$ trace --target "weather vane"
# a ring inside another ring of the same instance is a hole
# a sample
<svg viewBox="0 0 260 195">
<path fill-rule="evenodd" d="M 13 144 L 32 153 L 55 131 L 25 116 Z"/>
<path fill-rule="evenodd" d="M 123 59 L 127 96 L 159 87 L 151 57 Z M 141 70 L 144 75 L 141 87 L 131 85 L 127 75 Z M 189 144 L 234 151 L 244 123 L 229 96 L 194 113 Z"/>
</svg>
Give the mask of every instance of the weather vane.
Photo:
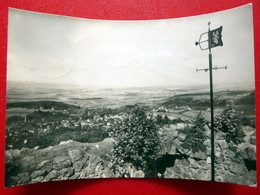
<svg viewBox="0 0 260 195">
<path fill-rule="evenodd" d="M 210 97 L 211 117 L 211 180 L 215 182 L 215 174 L 214 165 L 215 161 L 214 146 L 214 111 L 213 92 L 213 83 L 212 70 L 225 69 L 227 69 L 227 66 L 221 67 L 214 66 L 212 69 L 212 57 L 211 48 L 217 47 L 219 46 L 223 46 L 222 36 L 222 32 L 223 28 L 221 25 L 218 29 L 210 30 L 210 22 L 208 22 L 208 32 L 202 33 L 200 36 L 199 41 L 195 42 L 195 46 L 199 45 L 200 49 L 203 50 L 209 50 L 209 68 L 200 69 L 196 69 L 196 72 L 201 71 L 205 71 L 205 72 L 209 71 L 210 85 Z M 207 45 L 203 44 L 205 43 L 209 43 Z"/>
</svg>

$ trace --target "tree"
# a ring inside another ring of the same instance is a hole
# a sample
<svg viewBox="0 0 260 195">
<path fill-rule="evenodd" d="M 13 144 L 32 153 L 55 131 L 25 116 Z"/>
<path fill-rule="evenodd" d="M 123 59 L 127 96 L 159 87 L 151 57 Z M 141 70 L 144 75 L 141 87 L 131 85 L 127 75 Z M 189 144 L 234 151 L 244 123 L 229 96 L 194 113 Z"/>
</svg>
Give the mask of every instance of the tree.
<svg viewBox="0 0 260 195">
<path fill-rule="evenodd" d="M 159 125 L 163 125 L 163 117 L 161 115 L 157 115 L 156 118 L 156 123 Z"/>
<path fill-rule="evenodd" d="M 166 124 L 170 124 L 171 122 L 171 121 L 167 115 L 166 114 L 163 120 L 163 123 Z"/>
<path fill-rule="evenodd" d="M 228 143 L 232 142 L 236 145 L 240 144 L 240 143 L 244 142 L 244 139 L 245 135 L 242 128 L 241 122 L 241 118 L 240 118 L 238 113 L 234 106 L 234 104 L 232 101 L 228 101 L 226 107 L 221 114 L 217 115 L 215 119 L 215 129 L 224 132 L 226 135 L 226 140 Z"/>
<path fill-rule="evenodd" d="M 132 164 L 136 169 L 144 171 L 146 177 L 155 177 L 155 174 L 157 174 L 156 168 L 156 164 L 155 160 L 157 159 L 160 148 L 160 142 L 157 129 L 152 117 L 147 116 L 144 110 L 140 107 L 136 106 L 128 115 L 122 122 L 119 126 L 112 131 L 112 135 L 116 140 L 113 151 L 112 158 L 112 162 L 115 169 L 122 167 L 128 163 Z M 124 173 L 120 174 L 124 177 Z"/>
<path fill-rule="evenodd" d="M 201 144 L 206 140 L 206 122 L 201 112 L 200 111 L 193 122 L 192 126 L 188 127 L 186 127 L 186 137 L 182 145 L 184 148 L 191 149 L 193 153 L 194 152 L 205 151 L 206 149 L 205 145 Z"/>
</svg>

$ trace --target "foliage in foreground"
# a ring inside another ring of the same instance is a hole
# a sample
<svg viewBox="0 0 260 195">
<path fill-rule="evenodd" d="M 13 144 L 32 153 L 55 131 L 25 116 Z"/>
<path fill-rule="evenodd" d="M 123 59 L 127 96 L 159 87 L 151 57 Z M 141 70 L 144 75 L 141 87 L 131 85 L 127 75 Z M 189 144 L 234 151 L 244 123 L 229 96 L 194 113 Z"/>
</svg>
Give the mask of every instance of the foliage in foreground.
<svg viewBox="0 0 260 195">
<path fill-rule="evenodd" d="M 226 106 L 226 107 L 221 114 L 217 115 L 215 118 L 215 129 L 224 132 L 226 135 L 226 140 L 228 143 L 232 142 L 236 145 L 240 144 L 240 143 L 244 142 L 244 139 L 245 135 L 242 128 L 241 121 L 241 120 L 237 111 L 234 106 L 234 103 L 231 101 L 229 101 Z"/>
<path fill-rule="evenodd" d="M 114 137 L 116 141 L 113 151 L 112 156 L 112 162 L 114 166 L 116 172 L 120 172 L 120 167 L 122 167 L 127 163 L 131 164 L 138 170 L 143 170 L 145 173 L 145 177 L 154 177 L 156 172 L 156 165 L 155 160 L 157 159 L 160 148 L 160 142 L 158 132 L 155 124 L 152 117 L 147 116 L 144 110 L 140 107 L 136 106 L 130 113 L 123 121 L 121 125 L 120 125 L 112 131 L 112 137 Z M 121 177 L 127 177 L 126 173 L 121 173 Z"/>
<path fill-rule="evenodd" d="M 186 137 L 182 145 L 185 148 L 191 150 L 194 152 L 205 151 L 206 149 L 205 145 L 201 144 L 206 140 L 206 122 L 201 112 L 196 116 L 196 117 L 193 122 L 193 124 L 185 129 L 186 133 Z"/>
</svg>

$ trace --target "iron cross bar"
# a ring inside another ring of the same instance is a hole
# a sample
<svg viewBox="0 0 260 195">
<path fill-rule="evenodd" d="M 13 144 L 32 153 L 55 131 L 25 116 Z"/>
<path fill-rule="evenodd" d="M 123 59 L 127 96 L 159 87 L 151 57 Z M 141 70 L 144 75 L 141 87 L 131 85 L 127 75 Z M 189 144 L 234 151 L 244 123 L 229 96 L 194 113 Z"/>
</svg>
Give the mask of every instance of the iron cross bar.
<svg viewBox="0 0 260 195">
<path fill-rule="evenodd" d="M 214 70 L 223 69 L 227 69 L 227 66 L 221 67 L 214 66 L 212 69 Z M 207 72 L 209 69 L 210 68 L 205 68 L 203 69 L 196 69 L 196 72 L 203 71 Z"/>
</svg>

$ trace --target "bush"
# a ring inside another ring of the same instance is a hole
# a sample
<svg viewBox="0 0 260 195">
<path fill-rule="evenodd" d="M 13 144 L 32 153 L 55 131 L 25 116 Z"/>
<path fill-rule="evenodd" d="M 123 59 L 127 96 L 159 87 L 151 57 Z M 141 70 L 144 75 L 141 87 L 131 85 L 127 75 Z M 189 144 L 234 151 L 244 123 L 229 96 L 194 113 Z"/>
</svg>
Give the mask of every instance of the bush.
<svg viewBox="0 0 260 195">
<path fill-rule="evenodd" d="M 206 140 L 206 122 L 201 112 L 196 116 L 196 117 L 191 126 L 187 126 L 185 129 L 186 135 L 186 137 L 182 145 L 184 148 L 192 150 L 192 152 L 194 152 L 205 151 L 206 149 L 205 145 L 201 144 Z"/>
<path fill-rule="evenodd" d="M 135 168 L 144 171 L 146 177 L 154 177 L 156 172 L 156 166 L 155 160 L 157 159 L 160 148 L 160 142 L 157 129 L 152 117 L 148 117 L 142 107 L 135 106 L 132 110 L 129 115 L 125 118 L 119 126 L 112 131 L 112 135 L 116 140 L 113 151 L 112 156 L 112 162 L 116 171 L 120 170 L 120 166 L 121 167 L 128 163 L 132 164 Z M 121 171 L 121 176 L 126 177 L 126 173 Z"/>
<path fill-rule="evenodd" d="M 244 139 L 245 135 L 242 128 L 241 122 L 241 118 L 240 118 L 238 113 L 234 106 L 233 102 L 229 100 L 223 112 L 215 117 L 215 126 L 216 130 L 226 133 L 226 140 L 228 143 L 232 142 L 236 145 L 240 144 L 240 143 L 244 142 Z"/>
</svg>

